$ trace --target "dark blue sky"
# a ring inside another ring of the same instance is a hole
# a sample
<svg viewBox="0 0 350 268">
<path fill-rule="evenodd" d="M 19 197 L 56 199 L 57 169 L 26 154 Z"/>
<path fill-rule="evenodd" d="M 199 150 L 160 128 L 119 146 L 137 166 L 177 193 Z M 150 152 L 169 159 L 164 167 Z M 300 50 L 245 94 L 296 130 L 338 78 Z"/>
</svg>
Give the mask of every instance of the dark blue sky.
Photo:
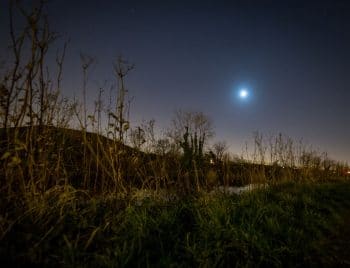
<svg viewBox="0 0 350 268">
<path fill-rule="evenodd" d="M 112 63 L 120 54 L 137 66 L 127 79 L 127 85 L 134 99 L 131 109 L 132 122 L 137 123 L 144 119 L 154 118 L 159 127 L 167 127 L 176 108 L 202 111 L 212 119 L 215 127 L 217 140 L 226 140 L 234 153 L 240 153 L 245 141 L 250 140 L 255 130 L 270 134 L 281 132 L 298 140 L 302 138 L 317 149 L 328 151 L 331 157 L 350 162 L 350 1 L 150 1 L 76 1 L 52 0 L 48 7 L 51 27 L 63 35 L 62 40 L 70 38 L 64 70 L 64 94 L 80 96 L 82 80 L 79 53 L 83 52 L 95 56 L 98 62 L 90 76 L 89 93 L 92 102 L 97 94 L 98 87 L 106 80 L 114 81 Z M 250 92 L 250 97 L 244 101 L 237 100 L 235 93 L 241 87 L 246 87 Z"/>
</svg>

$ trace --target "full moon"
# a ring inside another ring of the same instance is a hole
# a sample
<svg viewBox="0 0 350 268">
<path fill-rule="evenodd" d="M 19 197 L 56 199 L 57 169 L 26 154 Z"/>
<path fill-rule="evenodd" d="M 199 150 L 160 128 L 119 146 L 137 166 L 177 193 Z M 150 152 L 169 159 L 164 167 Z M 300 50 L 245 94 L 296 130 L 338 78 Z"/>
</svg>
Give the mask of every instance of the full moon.
<svg viewBox="0 0 350 268">
<path fill-rule="evenodd" d="M 240 98 L 244 99 L 247 98 L 248 95 L 248 91 L 245 89 L 241 89 L 239 92 L 239 94 Z"/>
</svg>

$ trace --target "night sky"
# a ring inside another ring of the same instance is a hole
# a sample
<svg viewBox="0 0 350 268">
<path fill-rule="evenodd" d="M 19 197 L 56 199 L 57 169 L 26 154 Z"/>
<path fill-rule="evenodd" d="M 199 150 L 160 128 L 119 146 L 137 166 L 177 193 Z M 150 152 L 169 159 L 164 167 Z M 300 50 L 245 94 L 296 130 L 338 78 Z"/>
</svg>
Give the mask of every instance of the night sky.
<svg viewBox="0 0 350 268">
<path fill-rule="evenodd" d="M 70 97 L 81 96 L 82 74 L 79 54 L 83 52 L 95 57 L 97 61 L 90 75 L 88 96 L 92 103 L 98 93 L 98 88 L 104 85 L 104 81 L 114 82 L 112 63 L 120 54 L 136 66 L 127 78 L 127 86 L 133 99 L 131 110 L 131 123 L 136 124 L 154 118 L 159 128 L 167 128 L 176 109 L 202 111 L 212 119 L 216 133 L 215 140 L 226 140 L 233 153 L 240 154 L 245 141 L 251 140 L 253 131 L 257 130 L 267 135 L 281 132 L 297 140 L 301 139 L 322 151 L 327 151 L 332 158 L 350 162 L 350 1 L 149 1 L 78 1 L 52 0 L 48 7 L 50 26 L 62 36 L 56 46 L 62 45 L 63 41 L 69 39 L 63 77 L 63 94 Z M 248 89 L 247 99 L 240 99 L 237 92 L 242 88 Z M 1 37 L 7 34 L 6 23 L 2 15 Z"/>
</svg>

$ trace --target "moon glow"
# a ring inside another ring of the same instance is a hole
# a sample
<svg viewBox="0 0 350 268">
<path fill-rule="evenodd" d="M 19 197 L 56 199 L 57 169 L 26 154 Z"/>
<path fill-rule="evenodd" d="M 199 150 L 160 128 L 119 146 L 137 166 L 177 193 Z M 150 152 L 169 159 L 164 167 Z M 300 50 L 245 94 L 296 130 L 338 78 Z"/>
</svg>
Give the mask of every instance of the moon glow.
<svg viewBox="0 0 350 268">
<path fill-rule="evenodd" d="M 239 92 L 239 97 L 242 99 L 246 99 L 248 96 L 248 91 L 245 89 L 241 89 Z"/>
</svg>

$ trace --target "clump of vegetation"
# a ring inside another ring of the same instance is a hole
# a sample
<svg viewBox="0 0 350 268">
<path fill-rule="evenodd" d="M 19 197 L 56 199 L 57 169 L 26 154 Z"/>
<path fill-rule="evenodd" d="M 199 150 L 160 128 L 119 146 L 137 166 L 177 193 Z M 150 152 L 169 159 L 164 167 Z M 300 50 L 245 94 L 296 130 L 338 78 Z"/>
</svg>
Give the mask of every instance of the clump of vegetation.
<svg viewBox="0 0 350 268">
<path fill-rule="evenodd" d="M 84 267 L 167 266 L 267 266 L 272 267 L 306 265 L 329 264 L 329 255 L 320 248 L 322 238 L 335 233 L 341 221 L 345 208 L 348 213 L 350 184 L 344 182 L 314 185 L 290 183 L 277 185 L 237 196 L 204 193 L 174 201 L 157 200 L 153 198 L 144 198 L 141 203 L 131 198 L 114 195 L 106 196 L 89 196 L 86 192 L 78 191 L 73 188 L 55 187 L 44 195 L 32 197 L 31 202 L 22 207 L 19 201 L 12 205 L 11 214 L 2 214 L 1 223 L 2 232 L 0 249 L 2 261 L 6 263 L 29 264 L 52 266 Z M 2 211 L 7 203 L 2 201 Z M 312 256 L 322 256 L 316 259 Z"/>
<path fill-rule="evenodd" d="M 210 119 L 204 113 L 179 111 L 175 113 L 171 126 L 164 136 L 157 136 L 154 120 L 133 127 L 129 121 L 130 103 L 125 85 L 127 76 L 134 67 L 120 57 L 114 66 L 118 87 L 109 95 L 110 102 L 107 106 L 103 104 L 103 88 L 100 89 L 93 113 L 87 110 L 88 71 L 94 62 L 92 57 L 82 54 L 83 102 L 71 101 L 61 96 L 61 79 L 66 47 L 57 55 L 55 71 L 49 72 L 46 64 L 50 46 L 57 36 L 51 32 L 45 13 L 45 1 L 40 1 L 38 7 L 28 11 L 17 6 L 18 2 L 10 1 L 10 37 L 13 63 L 0 76 L 0 115 L 2 127 L 0 131 L 0 257 L 3 262 L 21 265 L 114 267 L 125 266 L 226 266 L 230 265 L 265 266 L 295 265 L 315 262 L 307 257 L 317 253 L 317 241 L 337 226 L 342 209 L 349 205 L 349 183 L 345 182 L 347 165 L 330 160 L 326 154 L 319 154 L 281 134 L 267 140 L 259 133 L 254 133 L 254 150 L 250 157 L 233 158 L 227 151 L 226 143 L 221 142 L 209 145 L 214 133 Z M 225 187 L 258 183 L 270 186 L 238 196 L 212 191 L 217 186 Z M 21 16 L 25 25 L 15 27 L 14 16 Z"/>
</svg>

